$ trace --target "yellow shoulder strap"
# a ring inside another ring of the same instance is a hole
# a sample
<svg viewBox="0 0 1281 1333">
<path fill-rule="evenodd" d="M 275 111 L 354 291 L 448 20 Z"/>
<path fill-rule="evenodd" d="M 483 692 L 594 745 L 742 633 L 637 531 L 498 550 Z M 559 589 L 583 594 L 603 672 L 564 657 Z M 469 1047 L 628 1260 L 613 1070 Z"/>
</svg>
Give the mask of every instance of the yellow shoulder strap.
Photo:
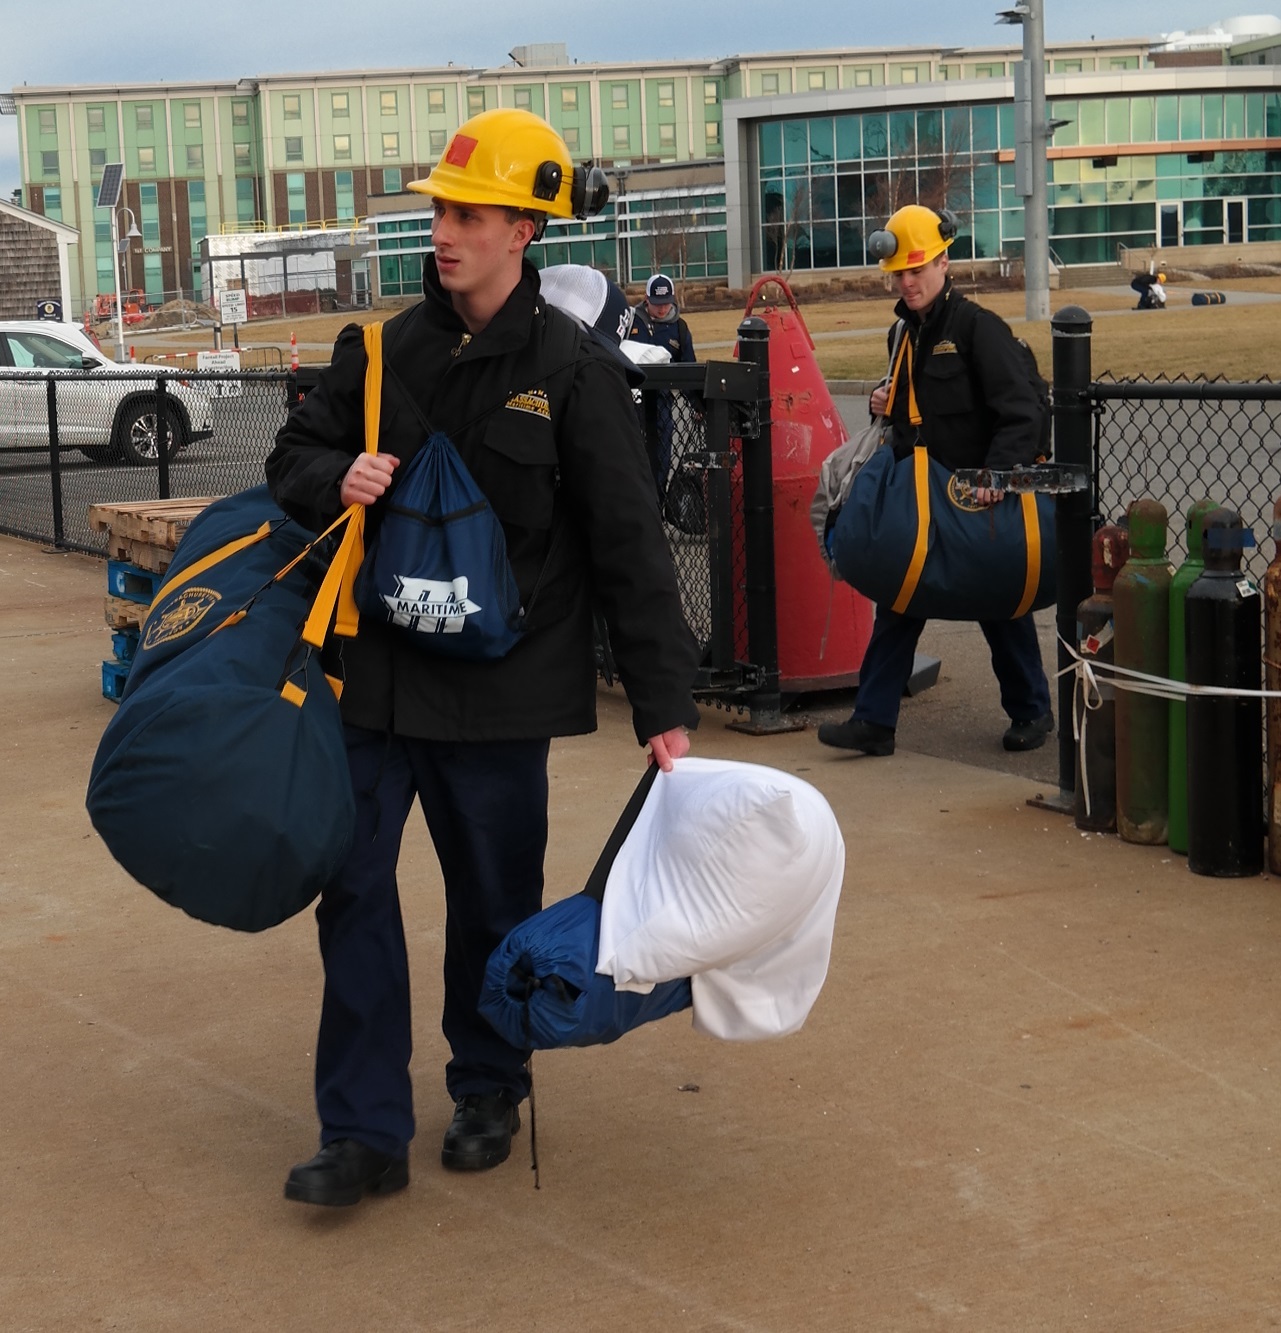
<svg viewBox="0 0 1281 1333">
<path fill-rule="evenodd" d="M 918 445 L 913 449 L 915 494 L 917 505 L 917 533 L 913 551 L 902 587 L 892 606 L 892 610 L 900 614 L 904 614 L 917 588 L 928 551 L 928 539 L 930 519 L 929 472 L 928 454 L 925 447 Z"/>
<path fill-rule="evenodd" d="M 327 572 L 303 631 L 303 640 L 315 647 L 322 647 L 332 617 L 336 636 L 354 637 L 358 632 L 359 614 L 354 597 L 354 580 L 364 557 L 364 532 L 365 506 L 353 503 L 333 527 L 345 521 L 347 526 L 336 556 Z M 364 389 L 365 448 L 368 453 L 377 453 L 383 371 L 382 348 L 382 323 L 365 325 L 364 338 L 367 361 Z"/>
</svg>

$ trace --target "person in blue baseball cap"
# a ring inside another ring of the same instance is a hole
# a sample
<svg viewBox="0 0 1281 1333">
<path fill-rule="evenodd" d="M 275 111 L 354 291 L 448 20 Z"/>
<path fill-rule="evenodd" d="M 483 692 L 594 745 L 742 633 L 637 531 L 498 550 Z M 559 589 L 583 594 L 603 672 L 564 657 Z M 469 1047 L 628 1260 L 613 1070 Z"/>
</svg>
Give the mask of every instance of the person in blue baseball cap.
<svg viewBox="0 0 1281 1333">
<path fill-rule="evenodd" d="M 647 280 L 645 300 L 634 307 L 632 324 L 628 334 L 628 342 L 647 344 L 666 350 L 672 363 L 691 363 L 697 360 L 689 328 L 679 314 L 672 278 L 662 273 L 655 273 Z M 647 439 L 660 502 L 666 493 L 672 453 L 673 423 L 671 396 L 663 393 L 658 402 L 658 438 L 654 441 Z"/>
</svg>

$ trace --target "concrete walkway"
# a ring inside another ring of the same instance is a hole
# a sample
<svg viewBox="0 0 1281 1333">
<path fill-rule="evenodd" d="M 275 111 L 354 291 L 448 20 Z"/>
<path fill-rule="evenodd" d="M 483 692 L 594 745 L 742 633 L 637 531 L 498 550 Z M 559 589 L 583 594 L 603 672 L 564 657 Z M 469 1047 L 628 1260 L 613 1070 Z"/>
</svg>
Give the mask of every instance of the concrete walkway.
<svg viewBox="0 0 1281 1333">
<path fill-rule="evenodd" d="M 130 881 L 104 851 L 82 808 L 89 763 L 113 706 L 101 697 L 103 565 L 0 537 L 0 702 L 5 760 L 0 766 L 0 1124 L 0 1326 L 7 1330 L 547 1330 L 770 1333 L 864 1330 L 1259 1330 L 1281 1321 L 1281 966 L 1281 900 L 1273 880 L 1205 881 L 1167 851 L 1079 833 L 1068 820 L 1027 804 L 1040 785 L 1024 776 L 904 748 L 892 759 L 852 759 L 820 749 L 810 731 L 754 740 L 726 729 L 724 712 L 707 711 L 696 751 L 800 772 L 827 796 L 843 825 L 850 856 L 828 983 L 802 1033 L 769 1045 L 729 1045 L 698 1037 L 679 1015 L 605 1048 L 549 1053 L 536 1059 L 541 1188 L 533 1189 L 525 1131 L 509 1164 L 474 1178 L 441 1170 L 437 1144 L 451 1110 L 441 1085 L 441 891 L 426 834 L 411 822 L 400 876 L 416 987 L 418 1133 L 409 1191 L 350 1210 L 310 1210 L 282 1199 L 284 1172 L 315 1146 L 310 1070 L 321 976 L 308 915 L 259 936 L 238 936 L 189 920 Z M 618 692 L 601 691 L 601 732 L 553 747 L 549 898 L 577 891 L 642 765 Z"/>
</svg>

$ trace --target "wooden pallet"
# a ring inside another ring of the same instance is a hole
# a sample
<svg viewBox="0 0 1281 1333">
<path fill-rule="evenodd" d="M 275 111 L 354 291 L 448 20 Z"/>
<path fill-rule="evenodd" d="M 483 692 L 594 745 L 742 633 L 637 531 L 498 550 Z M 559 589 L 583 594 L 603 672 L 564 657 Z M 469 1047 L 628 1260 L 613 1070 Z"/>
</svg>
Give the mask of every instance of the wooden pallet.
<svg viewBox="0 0 1281 1333">
<path fill-rule="evenodd" d="M 140 602 L 108 595 L 105 599 L 104 613 L 107 626 L 114 630 L 120 631 L 132 629 L 140 630 L 147 611 L 147 605 Z"/>
<path fill-rule="evenodd" d="M 174 499 L 90 505 L 88 513 L 91 530 L 108 533 L 109 558 L 124 561 L 155 572 L 164 572 L 175 549 L 193 518 L 214 501 L 212 496 Z"/>
</svg>

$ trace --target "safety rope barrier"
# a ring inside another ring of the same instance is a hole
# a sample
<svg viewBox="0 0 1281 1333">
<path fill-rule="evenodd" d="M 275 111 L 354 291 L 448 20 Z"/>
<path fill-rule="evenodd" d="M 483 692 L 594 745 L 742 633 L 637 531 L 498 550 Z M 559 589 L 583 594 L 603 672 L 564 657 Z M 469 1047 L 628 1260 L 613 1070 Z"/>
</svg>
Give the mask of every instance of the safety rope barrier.
<svg viewBox="0 0 1281 1333">
<path fill-rule="evenodd" d="M 1099 710 L 1112 696 L 1105 691 L 1121 690 L 1177 702 L 1196 696 L 1268 699 L 1281 697 L 1281 690 L 1255 690 L 1232 687 L 1195 684 L 1147 673 L 1086 657 L 1060 635 L 1057 640 L 1073 661 L 1054 674 L 1056 679 L 1070 673 L 1075 676 L 1073 696 L 1073 740 L 1077 746 L 1080 777 L 1086 817 L 1091 813 L 1086 756 L 1086 733 L 1089 712 Z M 1078 701 L 1084 705 L 1079 710 Z"/>
</svg>

